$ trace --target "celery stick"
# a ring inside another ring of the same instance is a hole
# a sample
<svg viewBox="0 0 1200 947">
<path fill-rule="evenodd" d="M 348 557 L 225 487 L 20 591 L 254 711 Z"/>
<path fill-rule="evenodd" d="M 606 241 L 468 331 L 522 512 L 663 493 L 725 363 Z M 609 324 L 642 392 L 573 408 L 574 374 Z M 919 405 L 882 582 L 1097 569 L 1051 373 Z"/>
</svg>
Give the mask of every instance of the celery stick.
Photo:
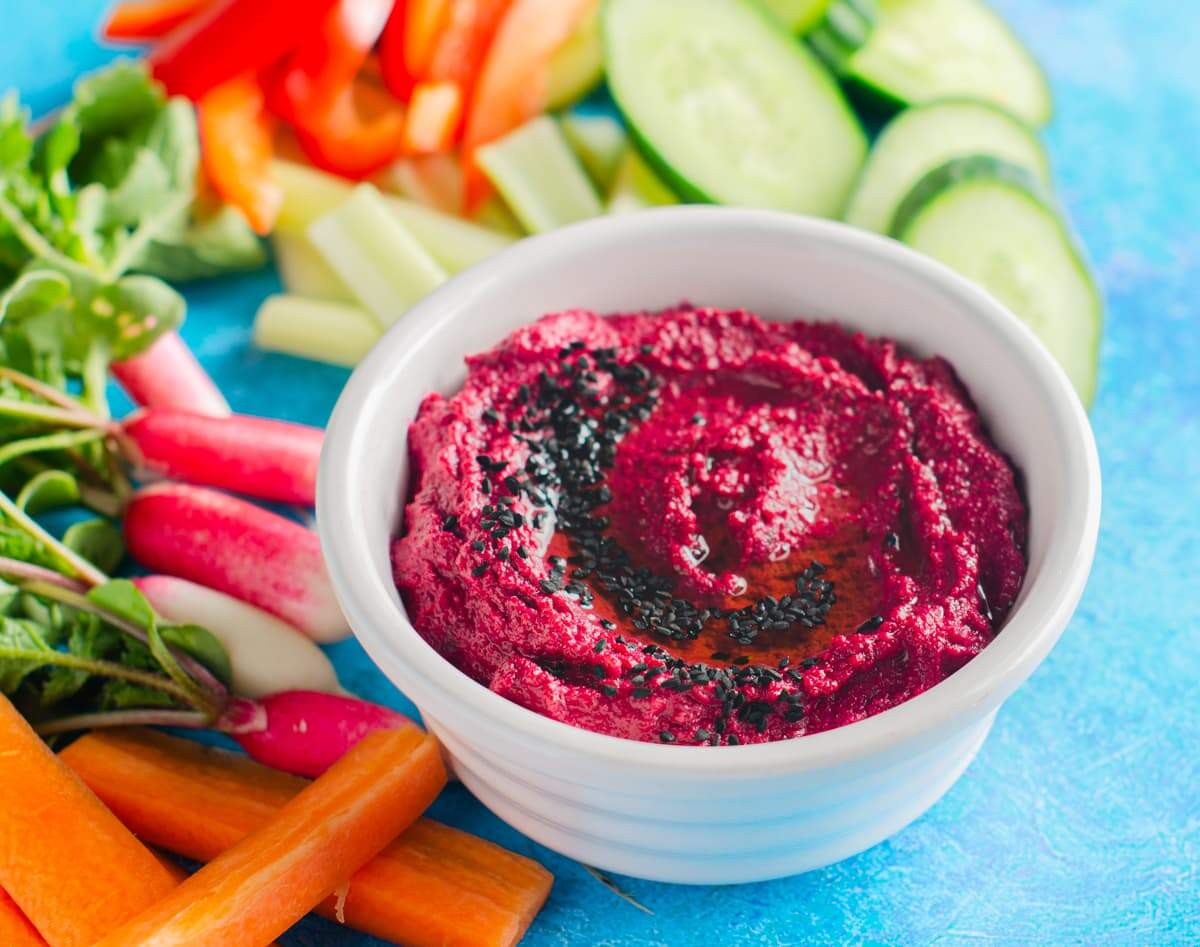
<svg viewBox="0 0 1200 947">
<path fill-rule="evenodd" d="M 630 146 L 623 155 L 608 198 L 607 209 L 609 214 L 619 214 L 641 209 L 678 204 L 679 199 L 658 177 L 637 151 Z"/>
<path fill-rule="evenodd" d="M 471 219 L 473 223 L 480 227 L 502 233 L 515 239 L 523 236 L 527 233 L 512 212 L 500 197 L 492 195 L 475 211 Z"/>
<path fill-rule="evenodd" d="M 271 174 L 283 192 L 283 200 L 274 228 L 275 232 L 303 234 L 312 222 L 346 200 L 354 187 L 349 182 L 313 168 L 290 161 L 276 160 L 271 163 Z"/>
<path fill-rule="evenodd" d="M 628 143 L 628 138 L 621 124 L 613 117 L 601 114 L 583 115 L 568 113 L 559 118 L 563 132 L 569 144 L 597 188 L 603 193 L 610 190 Z"/>
<path fill-rule="evenodd" d="M 354 296 L 304 235 L 277 231 L 270 237 L 275 261 L 282 282 L 288 293 L 316 299 L 346 302 L 355 302 Z"/>
<path fill-rule="evenodd" d="M 395 162 L 378 176 L 377 181 L 385 190 L 393 190 L 410 199 L 450 214 L 458 212 L 463 204 L 463 179 L 460 160 L 456 152 L 403 158 Z"/>
<path fill-rule="evenodd" d="M 446 272 L 390 210 L 378 191 L 371 184 L 360 184 L 347 200 L 309 225 L 308 236 L 318 251 L 369 312 L 386 328 L 391 325 L 415 303 L 441 284 L 447 277 Z"/>
<path fill-rule="evenodd" d="M 502 138 L 479 149 L 475 159 L 526 229 L 534 233 L 545 232 L 570 223 L 601 215 L 603 211 L 596 193 L 579 162 L 571 151 L 556 122 L 547 116 L 541 116 Z"/>
<path fill-rule="evenodd" d="M 498 252 L 513 243 L 517 238 L 445 213 L 404 198 L 384 196 L 383 200 L 386 206 L 440 265 L 450 273 L 455 273 Z"/>
<path fill-rule="evenodd" d="M 289 354 L 324 362 L 353 367 L 364 357 L 381 333 L 375 319 L 360 307 L 340 302 L 315 300 L 293 295 L 282 294 L 268 297 L 258 310 L 253 329 L 254 342 L 261 349 Z"/>
<path fill-rule="evenodd" d="M 492 255 L 510 244 L 516 238 L 406 198 L 384 195 L 382 202 L 446 271 L 453 273 Z M 345 202 L 353 192 L 353 187 L 341 179 L 317 170 L 291 162 L 274 161 L 273 174 L 283 190 L 284 199 L 275 230 L 276 235 L 302 235 L 315 220 Z M 294 291 L 307 295 L 329 295 L 296 287 Z M 292 290 L 289 274 L 285 273 L 283 282 Z M 281 270 L 286 261 L 280 253 Z"/>
</svg>

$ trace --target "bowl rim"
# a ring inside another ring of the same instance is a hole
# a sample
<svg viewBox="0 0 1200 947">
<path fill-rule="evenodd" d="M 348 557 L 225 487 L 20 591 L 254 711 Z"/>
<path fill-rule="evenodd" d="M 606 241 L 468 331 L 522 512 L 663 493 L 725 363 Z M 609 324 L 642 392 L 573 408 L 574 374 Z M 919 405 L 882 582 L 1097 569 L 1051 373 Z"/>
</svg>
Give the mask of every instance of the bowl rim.
<svg viewBox="0 0 1200 947">
<path fill-rule="evenodd" d="M 990 712 L 1028 677 L 1062 634 L 1081 596 L 1092 564 L 1100 520 L 1100 467 L 1095 441 L 1083 407 L 1064 372 L 1027 326 L 987 292 L 940 263 L 893 240 L 834 221 L 762 210 L 706 206 L 680 206 L 594 219 L 525 239 L 448 280 L 391 327 L 354 371 L 336 405 L 325 435 L 317 484 L 317 525 L 334 589 L 354 633 L 374 662 L 419 707 L 441 722 L 444 699 L 460 705 L 484 725 L 503 726 L 545 748 L 659 776 L 737 777 L 749 770 L 758 775 L 815 770 L 858 761 L 951 725 L 956 719 Z M 929 690 L 879 714 L 834 729 L 796 739 L 731 747 L 696 747 L 649 743 L 598 733 L 548 718 L 498 695 L 454 667 L 420 636 L 401 609 L 394 585 L 379 582 L 370 564 L 373 553 L 362 540 L 368 504 L 362 501 L 360 472 L 370 460 L 372 423 L 397 423 L 387 411 L 387 393 L 404 385 L 405 352 L 414 352 L 451 322 L 457 310 L 513 272 L 533 275 L 560 255 L 571 256 L 624 240 L 635 229 L 641 239 L 684 229 L 738 227 L 764 228 L 786 238 L 827 242 L 930 283 L 983 323 L 1024 362 L 1044 389 L 1063 452 L 1081 461 L 1083 474 L 1066 528 L 1054 531 L 1038 574 L 1026 576 L 1022 599 L 1008 616 L 1004 631 L 966 665 Z"/>
</svg>

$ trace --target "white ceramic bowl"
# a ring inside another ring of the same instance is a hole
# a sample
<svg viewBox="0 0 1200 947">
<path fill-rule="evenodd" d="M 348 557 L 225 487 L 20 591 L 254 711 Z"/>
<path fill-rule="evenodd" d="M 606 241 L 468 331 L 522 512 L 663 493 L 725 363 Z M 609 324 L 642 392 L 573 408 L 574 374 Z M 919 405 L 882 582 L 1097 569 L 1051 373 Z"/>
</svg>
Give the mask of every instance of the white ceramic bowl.
<svg viewBox="0 0 1200 947">
<path fill-rule="evenodd" d="M 882 841 L 924 812 L 953 784 L 979 749 L 1003 700 L 1023 682 L 1053 646 L 1077 606 L 1092 560 L 1101 505 L 1099 465 L 1088 421 L 1064 374 L 1023 324 L 990 296 L 942 266 L 892 241 L 826 221 L 747 210 L 689 206 L 600 219 L 529 239 L 453 279 L 399 320 L 355 371 L 329 425 L 318 483 L 318 526 L 337 594 L 356 635 L 375 662 L 417 704 L 468 788 L 502 819 L 554 850 L 601 868 L 648 879 L 695 883 L 743 882 L 793 874 L 835 862 Z M 457 390 L 465 375 L 462 356 L 491 347 L 512 330 L 547 312 L 582 306 L 604 312 L 664 307 L 681 301 L 749 309 L 772 319 L 818 318 L 900 340 L 919 355 L 945 355 L 960 372 L 995 440 L 1022 470 L 1031 519 L 1028 571 L 1019 600 L 995 641 L 955 675 L 917 698 L 862 722 L 792 741 L 723 748 L 672 747 L 613 738 L 552 721 L 501 698 L 447 664 L 412 628 L 391 578 L 388 547 L 400 521 L 408 467 L 406 431 L 425 392 Z"/>
</svg>

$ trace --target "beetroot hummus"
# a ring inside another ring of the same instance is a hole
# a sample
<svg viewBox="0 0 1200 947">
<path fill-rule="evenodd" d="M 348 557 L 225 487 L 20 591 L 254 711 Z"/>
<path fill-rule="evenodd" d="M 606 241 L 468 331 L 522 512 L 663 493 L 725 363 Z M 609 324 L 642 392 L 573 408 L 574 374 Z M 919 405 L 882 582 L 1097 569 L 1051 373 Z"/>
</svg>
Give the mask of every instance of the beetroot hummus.
<svg viewBox="0 0 1200 947">
<path fill-rule="evenodd" d="M 1026 513 L 1011 464 L 990 441 L 968 396 L 945 360 L 915 360 L 892 341 L 868 338 L 828 324 L 765 322 L 751 313 L 680 306 L 667 312 L 605 316 L 578 310 L 545 317 L 468 362 L 467 382 L 455 396 L 428 395 L 410 431 L 413 480 L 401 535 L 393 547 L 394 576 L 415 627 L 449 662 L 502 696 L 553 719 L 619 737 L 679 744 L 732 745 L 785 739 L 837 727 L 895 706 L 944 680 L 988 644 L 1017 594 L 1025 568 Z"/>
</svg>

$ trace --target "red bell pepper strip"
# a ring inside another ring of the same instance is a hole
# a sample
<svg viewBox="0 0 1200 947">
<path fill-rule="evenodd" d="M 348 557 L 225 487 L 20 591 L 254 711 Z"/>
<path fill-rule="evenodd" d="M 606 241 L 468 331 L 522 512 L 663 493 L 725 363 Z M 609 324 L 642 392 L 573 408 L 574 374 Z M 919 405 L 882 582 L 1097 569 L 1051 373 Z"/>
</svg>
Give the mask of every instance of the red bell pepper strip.
<svg viewBox="0 0 1200 947">
<path fill-rule="evenodd" d="M 382 34 L 379 45 L 379 62 L 381 78 L 385 86 L 394 96 L 403 101 L 408 100 L 416 80 L 408 68 L 405 56 L 405 35 L 407 23 L 407 6 L 410 0 L 396 0 L 391 14 Z"/>
<path fill-rule="evenodd" d="M 410 72 L 415 76 L 425 76 L 438 37 L 449 20 L 454 0 L 407 0 L 405 7 L 404 50 L 405 61 Z"/>
<path fill-rule="evenodd" d="M 360 78 L 343 90 L 332 107 L 325 113 L 307 115 L 293 127 L 297 140 L 308 159 L 320 169 L 348 178 L 363 178 L 395 161 L 403 153 L 405 118 L 403 106 L 386 92 Z M 366 116 L 360 106 L 363 100 L 376 99 Z"/>
<path fill-rule="evenodd" d="M 487 180 L 473 162 L 475 151 L 481 146 L 504 135 L 539 114 L 545 108 L 547 67 L 550 59 L 592 9 L 594 0 L 514 0 L 503 17 L 488 48 L 468 107 L 462 145 L 468 210 L 475 210 L 490 192 Z"/>
<path fill-rule="evenodd" d="M 116 41 L 143 41 L 162 37 L 207 7 L 213 4 L 215 0 L 125 0 L 113 7 L 101 29 L 102 37 Z"/>
<path fill-rule="evenodd" d="M 296 48 L 315 30 L 336 0 L 220 0 L 215 4 L 170 33 L 148 56 L 154 76 L 162 82 L 169 93 L 183 95 L 196 100 L 225 81 L 250 72 L 256 72 L 275 62 Z"/>
<path fill-rule="evenodd" d="M 268 234 L 282 202 L 282 191 L 271 178 L 270 163 L 273 155 L 271 118 L 266 111 L 261 88 L 255 76 L 247 74 L 227 81 L 206 93 L 196 105 L 202 148 L 202 163 L 207 176 L 216 191 L 224 200 L 240 209 L 256 232 Z"/>
<path fill-rule="evenodd" d="M 461 88 L 454 82 L 424 82 L 417 85 L 413 91 L 405 121 L 405 151 L 411 154 L 434 154 L 447 151 L 453 146 L 455 136 L 461 120 L 463 99 Z"/>
<path fill-rule="evenodd" d="M 305 115 L 328 113 L 358 74 L 381 33 L 393 7 L 393 0 L 338 0 L 324 16 L 318 26 L 283 63 L 272 83 L 270 105 L 276 113 L 290 122 L 302 122 Z"/>
</svg>

